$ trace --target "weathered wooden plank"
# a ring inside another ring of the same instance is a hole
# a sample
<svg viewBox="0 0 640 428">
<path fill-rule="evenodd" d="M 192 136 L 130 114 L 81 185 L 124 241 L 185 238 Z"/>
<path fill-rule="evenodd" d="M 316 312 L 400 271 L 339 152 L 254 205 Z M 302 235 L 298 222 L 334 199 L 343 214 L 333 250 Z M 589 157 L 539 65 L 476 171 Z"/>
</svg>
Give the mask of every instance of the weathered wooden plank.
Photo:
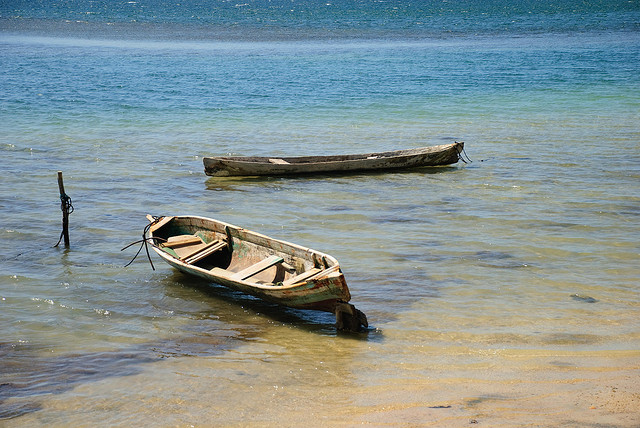
<svg viewBox="0 0 640 428">
<path fill-rule="evenodd" d="M 282 159 L 276 158 L 271 158 L 270 157 L 269 162 L 275 164 L 286 165 L 290 163 Z"/>
<path fill-rule="evenodd" d="M 167 241 L 161 244 L 160 246 L 173 248 L 181 246 L 186 246 L 200 244 L 205 243 L 200 237 L 193 235 L 179 235 L 177 236 L 173 236 L 169 237 Z"/>
<path fill-rule="evenodd" d="M 174 216 L 166 216 L 156 223 L 151 225 L 150 228 L 150 232 L 154 232 L 162 227 L 172 220 L 173 220 Z M 151 216 L 147 216 L 148 219 Z"/>
<path fill-rule="evenodd" d="M 321 269 L 316 268 L 312 268 L 300 274 L 283 281 L 282 285 L 289 285 L 301 282 L 306 280 L 312 277 L 322 271 Z"/>
<path fill-rule="evenodd" d="M 183 258 L 184 263 L 192 264 L 222 249 L 227 247 L 227 243 L 218 239 L 217 241 L 213 241 L 204 247 L 188 256 Z"/>
<path fill-rule="evenodd" d="M 261 272 L 272 266 L 284 261 L 283 257 L 273 255 L 263 260 L 240 271 L 232 275 L 231 278 L 237 280 L 244 280 Z"/>
<path fill-rule="evenodd" d="M 178 246 L 173 248 L 178 258 L 182 260 L 187 257 L 200 251 L 208 245 L 203 242 L 198 244 L 186 246 Z M 166 250 L 169 247 L 165 247 Z"/>
</svg>

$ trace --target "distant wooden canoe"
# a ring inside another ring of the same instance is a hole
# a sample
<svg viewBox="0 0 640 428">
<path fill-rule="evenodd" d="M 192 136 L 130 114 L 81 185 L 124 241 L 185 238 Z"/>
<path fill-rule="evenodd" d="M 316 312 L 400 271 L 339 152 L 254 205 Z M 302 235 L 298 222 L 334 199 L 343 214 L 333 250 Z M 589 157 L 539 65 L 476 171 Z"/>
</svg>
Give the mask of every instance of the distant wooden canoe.
<svg viewBox="0 0 640 428">
<path fill-rule="evenodd" d="M 145 239 L 152 244 L 154 251 L 167 263 L 180 271 L 200 277 L 212 282 L 276 303 L 295 308 L 332 312 L 336 315 L 337 327 L 342 330 L 358 331 L 368 326 L 366 316 L 349 303 L 351 296 L 337 260 L 330 255 L 294 244 L 268 237 L 224 222 L 197 216 L 148 217 L 150 222 L 145 232 Z"/>
<path fill-rule="evenodd" d="M 275 176 L 322 173 L 340 173 L 402 169 L 430 166 L 441 166 L 455 164 L 459 160 L 464 147 L 463 141 L 450 144 L 396 151 L 363 154 L 324 156 L 282 157 L 203 157 L 205 174 L 212 176 Z"/>
</svg>

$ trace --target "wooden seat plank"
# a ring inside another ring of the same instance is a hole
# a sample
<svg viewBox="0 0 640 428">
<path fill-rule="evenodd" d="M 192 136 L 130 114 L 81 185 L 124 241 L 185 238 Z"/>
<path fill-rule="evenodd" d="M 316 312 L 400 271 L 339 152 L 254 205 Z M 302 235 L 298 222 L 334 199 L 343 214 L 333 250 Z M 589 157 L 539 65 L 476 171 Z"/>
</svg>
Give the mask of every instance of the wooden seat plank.
<svg viewBox="0 0 640 428">
<path fill-rule="evenodd" d="M 183 261 L 188 264 L 192 264 L 218 251 L 227 246 L 226 242 L 220 240 L 216 240 L 209 243 L 202 247 L 187 255 L 182 257 Z"/>
<path fill-rule="evenodd" d="M 242 270 L 232 275 L 231 278 L 235 280 L 245 280 L 250 277 L 255 275 L 275 265 L 284 261 L 284 258 L 274 255 L 269 257 Z"/>
<path fill-rule="evenodd" d="M 208 245 L 199 237 L 194 235 L 178 235 L 176 236 L 172 236 L 165 242 L 158 245 L 167 252 L 177 258 L 182 259 L 201 250 Z"/>
<path fill-rule="evenodd" d="M 187 246 L 199 244 L 203 244 L 204 242 L 200 237 L 193 235 L 179 235 L 175 236 L 172 236 L 165 242 L 160 245 L 166 247 L 174 248 L 180 246 Z"/>
<path fill-rule="evenodd" d="M 168 217 L 163 217 L 156 223 L 151 225 L 150 228 L 150 232 L 153 232 L 152 233 L 161 228 L 175 218 L 172 216 L 166 216 Z M 154 221 L 152 216 L 148 215 L 147 214 L 147 218 L 151 221 Z"/>
</svg>

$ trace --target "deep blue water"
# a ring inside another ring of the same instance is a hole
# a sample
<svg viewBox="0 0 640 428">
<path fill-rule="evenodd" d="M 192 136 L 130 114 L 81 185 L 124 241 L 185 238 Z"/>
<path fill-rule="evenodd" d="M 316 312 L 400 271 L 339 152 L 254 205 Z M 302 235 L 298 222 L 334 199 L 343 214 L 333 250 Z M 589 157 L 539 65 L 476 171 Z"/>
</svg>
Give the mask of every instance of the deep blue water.
<svg viewBox="0 0 640 428">
<path fill-rule="evenodd" d="M 507 2 L 498 0 L 488 1 L 422 1 L 418 2 L 394 1 L 302 1 L 272 0 L 239 2 L 219 1 L 208 2 L 200 1 L 80 1 L 59 2 L 39 1 L 17 1 L 3 2 L 1 12 L 4 18 L 59 20 L 75 20 L 99 23 L 178 24 L 190 27 L 213 27 L 238 32 L 265 31 L 282 31 L 288 34 L 298 33 L 298 37 L 316 36 L 323 32 L 328 36 L 349 36 L 359 38 L 376 34 L 382 37 L 441 36 L 451 34 L 542 33 L 557 32 L 562 33 L 578 31 L 616 30 L 637 31 L 638 4 L 634 1 L 529 1 Z M 208 28 L 202 28 L 204 35 Z"/>
</svg>

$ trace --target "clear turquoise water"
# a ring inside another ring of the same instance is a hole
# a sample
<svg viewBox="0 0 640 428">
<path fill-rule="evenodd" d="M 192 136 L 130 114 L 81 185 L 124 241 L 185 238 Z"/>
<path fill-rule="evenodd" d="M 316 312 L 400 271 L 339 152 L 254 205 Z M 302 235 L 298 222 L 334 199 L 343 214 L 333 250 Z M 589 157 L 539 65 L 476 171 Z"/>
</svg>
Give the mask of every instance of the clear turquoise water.
<svg viewBox="0 0 640 428">
<path fill-rule="evenodd" d="M 2 163 L 0 250 L 0 421 L 8 426 L 127 425 L 294 425 L 302 415 L 319 425 L 412 425 L 459 426 L 475 420 L 488 426 L 635 425 L 638 403 L 640 236 L 640 7 L 637 2 L 518 2 L 517 6 L 498 2 L 303 2 L 198 3 L 65 1 L 0 4 L 0 147 Z M 119 251 L 142 233 L 146 214 L 202 214 L 330 253 L 340 261 L 356 306 L 369 316 L 371 331 L 356 337 L 335 334 L 331 315 L 279 308 L 176 273 L 155 258 L 155 272 L 142 257 L 124 269 L 136 250 Z M 462 139 L 473 162 L 443 169 L 384 174 L 283 179 L 212 179 L 203 174 L 201 157 L 214 154 L 276 155 L 366 152 L 439 144 Z M 54 248 L 61 226 L 56 173 L 64 172 L 66 190 L 73 201 L 70 249 Z"/>
</svg>

